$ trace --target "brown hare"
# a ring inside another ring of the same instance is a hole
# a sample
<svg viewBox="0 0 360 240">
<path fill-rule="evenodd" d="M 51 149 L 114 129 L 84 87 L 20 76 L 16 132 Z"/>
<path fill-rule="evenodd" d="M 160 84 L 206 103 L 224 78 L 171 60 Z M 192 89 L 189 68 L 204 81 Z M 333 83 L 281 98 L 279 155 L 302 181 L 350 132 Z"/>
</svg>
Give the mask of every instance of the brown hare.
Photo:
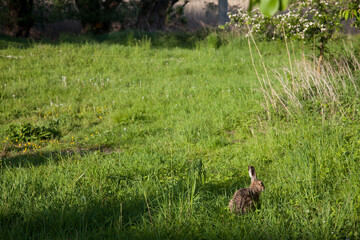
<svg viewBox="0 0 360 240">
<path fill-rule="evenodd" d="M 255 205 L 258 201 L 260 196 L 260 194 L 265 188 L 262 182 L 256 178 L 256 174 L 255 169 L 252 165 L 248 167 L 250 177 L 251 179 L 251 183 L 249 188 L 244 188 L 237 191 L 235 193 L 229 203 L 229 207 L 231 212 L 238 213 L 244 213 L 249 210 L 254 209 L 255 209 Z"/>
</svg>

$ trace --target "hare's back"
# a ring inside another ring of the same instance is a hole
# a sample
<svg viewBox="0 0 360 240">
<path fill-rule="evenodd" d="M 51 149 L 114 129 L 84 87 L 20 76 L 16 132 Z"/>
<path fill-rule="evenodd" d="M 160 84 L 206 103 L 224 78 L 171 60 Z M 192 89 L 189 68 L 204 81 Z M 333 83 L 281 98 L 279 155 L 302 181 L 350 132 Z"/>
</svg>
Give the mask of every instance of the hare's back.
<svg viewBox="0 0 360 240">
<path fill-rule="evenodd" d="M 229 207 L 231 211 L 239 212 L 241 208 L 242 212 L 244 208 L 251 205 L 252 204 L 251 189 L 249 188 L 244 188 L 235 192 L 235 193 L 229 203 Z"/>
</svg>

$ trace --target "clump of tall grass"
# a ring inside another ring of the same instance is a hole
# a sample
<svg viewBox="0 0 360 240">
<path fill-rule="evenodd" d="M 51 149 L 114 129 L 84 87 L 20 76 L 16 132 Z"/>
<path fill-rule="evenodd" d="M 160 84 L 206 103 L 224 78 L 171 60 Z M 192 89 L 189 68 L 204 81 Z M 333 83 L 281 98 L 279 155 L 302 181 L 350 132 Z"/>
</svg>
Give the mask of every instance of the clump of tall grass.
<svg viewBox="0 0 360 240">
<path fill-rule="evenodd" d="M 338 61 L 334 61 L 335 64 L 327 62 L 322 64 L 320 74 L 314 67 L 315 63 L 304 60 L 295 62 L 294 69 L 284 68 L 282 72 L 278 71 L 274 71 L 275 81 L 279 83 L 266 86 L 266 83 L 262 84 L 262 90 L 267 99 L 276 110 L 279 106 L 283 106 L 289 113 L 304 109 L 307 105 L 312 104 L 313 107 L 317 107 L 322 114 L 328 109 L 333 114 L 339 111 L 344 112 L 343 106 L 347 104 L 346 96 L 357 96 L 359 92 L 358 90 L 359 86 L 354 76 L 353 71 L 347 62 L 343 60 Z M 354 66 L 359 65 L 358 61 L 354 58 Z M 270 94 L 268 88 L 272 87 Z"/>
<path fill-rule="evenodd" d="M 359 94 L 360 84 L 357 78 L 357 74 L 360 68 L 359 60 L 353 55 L 348 59 L 333 59 L 332 61 L 322 62 L 319 70 L 319 63 L 315 60 L 309 60 L 303 55 L 301 60 L 293 60 L 288 48 L 289 64 L 281 69 L 269 71 L 263 60 L 260 52 L 252 36 L 250 36 L 255 46 L 260 59 L 262 68 L 264 69 L 265 75 L 260 77 L 252 55 L 250 40 L 249 41 L 249 46 L 254 68 L 257 74 L 257 78 L 260 84 L 260 88 L 265 101 L 263 105 L 267 112 L 270 119 L 272 113 L 290 116 L 307 111 L 320 113 L 324 119 L 330 116 L 343 116 L 347 113 L 346 108 L 351 105 L 351 99 L 355 99 Z"/>
</svg>

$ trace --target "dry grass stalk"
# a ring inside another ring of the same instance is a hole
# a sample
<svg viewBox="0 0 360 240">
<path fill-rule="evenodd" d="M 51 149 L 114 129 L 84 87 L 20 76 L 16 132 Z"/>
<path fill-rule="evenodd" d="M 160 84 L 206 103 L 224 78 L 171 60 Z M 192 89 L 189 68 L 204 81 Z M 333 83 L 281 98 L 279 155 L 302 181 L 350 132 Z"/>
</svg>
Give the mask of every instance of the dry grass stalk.
<svg viewBox="0 0 360 240">
<path fill-rule="evenodd" d="M 255 47 L 260 58 L 261 63 L 266 75 L 266 80 L 263 78 L 261 79 L 258 74 L 259 73 L 256 74 L 262 90 L 267 99 L 267 107 L 269 101 L 273 107 L 277 108 L 277 103 L 281 103 L 279 104 L 286 110 L 289 115 L 292 115 L 290 111 L 289 110 L 272 85 L 272 81 L 270 79 L 265 62 L 264 62 L 260 51 L 256 43 L 248 25 L 247 26 L 248 30 L 250 39 L 251 39 Z M 248 38 L 248 40 L 249 48 L 253 67 L 254 67 L 255 71 L 257 71 L 256 68 L 253 58 L 251 49 L 251 45 Z M 268 116 L 270 119 L 269 110 L 268 112 Z"/>
<path fill-rule="evenodd" d="M 314 71 L 314 63 L 307 61 L 301 61 L 295 63 L 294 71 L 288 68 L 283 69 L 282 73 L 274 70 L 275 79 L 271 85 L 278 87 L 272 89 L 277 92 L 277 96 L 283 96 L 282 99 L 287 99 L 282 101 L 287 107 L 286 111 L 295 111 L 297 108 L 302 110 L 304 101 L 309 101 L 318 102 L 322 108 L 326 107 L 330 107 L 332 112 L 336 112 L 336 110 L 342 111 L 342 96 L 343 96 L 350 91 L 355 91 L 356 95 L 358 95 L 358 87 L 349 65 L 346 61 L 335 61 L 335 64 L 324 62 L 321 67 L 321 74 L 318 74 L 318 70 Z M 266 101 L 274 102 L 274 99 Z M 262 91 L 266 91 L 265 87 Z"/>
<path fill-rule="evenodd" d="M 265 108 L 268 114 L 268 118 L 270 118 L 271 109 L 278 113 L 282 108 L 290 115 L 304 108 L 304 103 L 310 101 L 319 106 L 321 114 L 324 116 L 326 110 L 330 110 L 330 113 L 335 113 L 338 111 L 344 115 L 342 99 L 344 95 L 352 91 L 357 95 L 359 94 L 358 85 L 353 74 L 353 69 L 360 69 L 360 63 L 354 55 L 351 55 L 351 62 L 343 60 L 336 60 L 332 63 L 322 61 L 319 74 L 319 69 L 314 67 L 319 65 L 318 59 L 313 62 L 309 61 L 304 58 L 300 61 L 296 61 L 292 64 L 290 53 L 285 39 L 289 60 L 289 66 L 281 70 L 283 71 L 273 70 L 273 78 L 270 78 L 266 65 L 254 39 L 250 31 L 248 42 L 251 60 L 265 101 Z M 260 59 L 261 65 L 265 73 L 265 77 L 260 75 L 254 61 L 253 53 L 251 48 L 250 39 L 255 47 L 258 55 Z"/>
</svg>

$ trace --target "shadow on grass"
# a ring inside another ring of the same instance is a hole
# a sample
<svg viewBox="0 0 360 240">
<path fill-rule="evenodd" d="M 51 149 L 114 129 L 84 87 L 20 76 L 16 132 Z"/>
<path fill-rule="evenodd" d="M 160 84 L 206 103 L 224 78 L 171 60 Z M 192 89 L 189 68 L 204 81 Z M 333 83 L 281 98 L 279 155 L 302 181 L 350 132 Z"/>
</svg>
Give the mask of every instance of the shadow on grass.
<svg viewBox="0 0 360 240">
<path fill-rule="evenodd" d="M 108 145 L 98 145 L 100 146 L 95 146 L 84 148 L 86 147 L 81 147 L 70 149 L 65 149 L 50 151 L 44 151 L 21 153 L 17 153 L 13 155 L 7 156 L 2 157 L 2 167 L 36 167 L 47 163 L 50 161 L 56 163 L 64 159 L 77 155 L 83 156 L 90 153 L 97 152 L 104 154 L 109 154 L 115 152 L 120 152 L 120 150 Z"/>
<path fill-rule="evenodd" d="M 9 213 L 3 212 L 0 216 L 0 223 L 2 227 L 2 231 L 0 231 L 0 239 L 210 239 L 216 239 L 225 233 L 218 235 L 223 229 L 214 230 L 205 237 L 202 232 L 209 227 L 203 224 L 195 223 L 197 216 L 191 217 L 184 210 L 183 214 L 184 220 L 178 223 L 176 221 L 182 218 L 175 217 L 174 222 L 161 221 L 157 220 L 153 224 L 149 211 L 156 215 L 155 212 L 161 207 L 152 199 L 156 199 L 155 195 L 149 194 L 147 202 L 141 192 L 136 196 L 122 201 L 109 194 L 106 198 L 102 199 L 94 197 L 90 194 L 86 200 L 87 204 L 80 204 L 73 199 L 70 195 L 63 201 L 54 202 L 49 208 L 44 208 L 40 211 L 31 211 L 31 216 L 27 211 L 21 212 L 9 211 Z M 203 192 L 207 191 L 212 193 L 207 195 L 209 199 L 203 199 L 205 206 L 216 198 L 222 195 L 237 183 L 230 181 L 205 184 L 199 191 Z M 223 215 L 224 210 L 219 210 L 222 217 L 222 221 L 227 221 L 227 216 L 230 223 L 231 213 Z M 214 207 L 212 215 L 217 216 L 219 209 Z M 202 213 L 200 221 L 210 218 Z M 196 214 L 199 214 L 200 209 L 198 209 Z M 150 205 L 150 210 L 148 209 L 148 202 Z"/>
<path fill-rule="evenodd" d="M 33 40 L 26 39 L 20 38 L 16 38 L 0 34 L 0 51 L 1 49 L 12 48 L 27 48 L 31 47 L 34 42 Z M 8 57 L 6 56 L 1 56 L 4 57 Z"/>
<path fill-rule="evenodd" d="M 88 203 L 84 206 L 77 206 L 71 202 L 71 196 L 69 199 L 62 202 L 53 203 L 49 208 L 36 212 L 34 210 L 30 216 L 25 213 L 16 212 L 6 213 L 2 213 L 0 216 L 1 229 L 0 234 L 0 239 L 114 239 L 120 236 L 130 236 L 131 227 L 141 222 L 141 217 L 146 211 L 146 202 L 142 199 L 136 199 L 124 203 L 115 199 L 87 199 Z"/>
<path fill-rule="evenodd" d="M 136 30 L 126 30 L 105 34 L 101 34 L 97 35 L 89 33 L 90 34 L 62 34 L 58 39 L 54 40 L 43 39 L 38 41 L 32 40 L 15 38 L 4 35 L 0 35 L 0 49 L 3 49 L 11 47 L 20 48 L 25 48 L 32 47 L 34 43 L 41 43 L 57 45 L 64 43 L 77 44 L 102 43 L 111 45 L 112 44 L 127 46 L 134 46 L 143 44 L 147 42 L 151 45 L 151 48 L 169 48 L 167 49 L 176 48 L 180 48 L 191 49 L 195 48 L 197 44 L 205 39 L 208 34 L 206 31 L 200 31 L 195 33 L 177 32 L 179 33 L 159 32 L 144 32 Z"/>
<path fill-rule="evenodd" d="M 61 198 L 54 198 L 48 207 L 41 207 L 41 200 L 38 204 L 34 197 L 33 209 L 25 209 L 20 206 L 13 206 L 8 209 L 4 208 L 0 215 L 0 239 L 219 239 L 230 239 L 226 227 L 235 227 L 233 215 L 227 211 L 227 203 L 237 189 L 248 186 L 250 181 L 247 175 L 224 180 L 200 183 L 196 188 L 195 195 L 201 195 L 201 201 L 194 205 L 193 216 L 189 215 L 187 210 L 178 208 L 187 207 L 188 202 L 182 204 L 180 198 L 186 201 L 189 191 L 186 179 L 172 186 L 177 190 L 172 197 L 171 193 L 172 189 L 164 190 L 164 194 L 160 196 L 155 190 L 148 193 L 147 200 L 141 191 L 136 191 L 130 196 L 124 195 L 120 199 L 116 193 L 104 191 L 100 196 L 92 193 L 93 190 L 76 192 L 76 188 Z M 75 154 L 86 154 L 89 150 L 83 152 L 79 150 L 70 152 L 49 152 L 41 156 L 29 154 L 6 159 L 11 162 L 13 166 L 21 166 L 20 159 L 25 157 L 34 166 L 42 164 L 48 161 L 60 161 L 63 157 Z M 108 183 L 103 185 L 105 189 L 107 184 L 116 185 L 115 189 L 130 188 L 133 184 L 123 184 L 121 180 L 126 180 L 130 183 L 137 180 L 132 177 L 133 172 L 129 172 L 122 175 L 107 175 Z M 180 205 L 173 205 L 170 220 L 168 218 L 158 219 L 160 212 L 164 210 L 164 202 L 166 207 L 168 199 Z M 105 153 L 110 150 L 102 146 L 98 151 Z M 226 224 L 225 228 L 220 226 L 218 217 Z M 235 231 L 234 239 L 238 238 L 240 233 Z M 214 224 L 214 226 L 207 226 L 207 222 Z M 161 196 L 170 196 L 164 200 Z M 205 236 L 203 231 L 209 231 Z M 176 217 L 179 212 L 182 216 Z"/>
</svg>

